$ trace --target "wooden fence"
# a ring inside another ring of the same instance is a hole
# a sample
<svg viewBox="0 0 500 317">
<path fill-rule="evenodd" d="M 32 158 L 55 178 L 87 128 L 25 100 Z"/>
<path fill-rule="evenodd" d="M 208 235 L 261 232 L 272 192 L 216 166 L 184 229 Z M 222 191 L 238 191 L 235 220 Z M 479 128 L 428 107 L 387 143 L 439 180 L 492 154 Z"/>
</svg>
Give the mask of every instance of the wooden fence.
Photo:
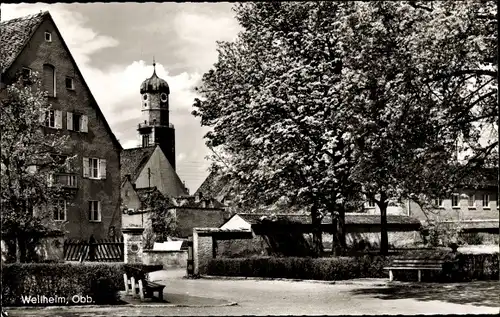
<svg viewBox="0 0 500 317">
<path fill-rule="evenodd" d="M 66 261 L 77 261 L 82 262 L 86 261 L 107 262 L 124 262 L 124 247 L 123 238 L 117 239 L 93 239 L 92 236 L 89 240 L 71 239 L 67 239 L 64 243 L 64 257 Z"/>
</svg>

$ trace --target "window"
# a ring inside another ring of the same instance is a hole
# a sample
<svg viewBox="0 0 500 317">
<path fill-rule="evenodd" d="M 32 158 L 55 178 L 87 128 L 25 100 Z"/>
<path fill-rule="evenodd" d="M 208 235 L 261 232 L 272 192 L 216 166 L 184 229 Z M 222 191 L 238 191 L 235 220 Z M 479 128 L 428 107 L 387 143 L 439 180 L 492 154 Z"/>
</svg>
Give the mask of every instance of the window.
<svg viewBox="0 0 500 317">
<path fill-rule="evenodd" d="M 98 178 L 98 174 L 99 170 L 98 168 L 99 164 L 99 159 L 93 158 L 89 158 L 89 177 L 92 178 Z"/>
<path fill-rule="evenodd" d="M 98 222 L 101 221 L 101 211 L 100 201 L 89 201 L 89 206 L 88 213 L 89 221 L 94 221 Z"/>
<path fill-rule="evenodd" d="M 490 208 L 490 198 L 488 194 L 483 194 L 482 203 L 483 208 L 488 209 Z"/>
<path fill-rule="evenodd" d="M 82 115 L 81 115 L 77 113 L 73 113 L 72 116 L 72 120 L 73 124 L 72 124 L 74 132 L 75 131 L 81 131 Z"/>
<path fill-rule="evenodd" d="M 22 76 L 21 74 L 23 81 L 25 81 L 26 82 L 30 80 L 30 78 L 32 71 L 30 68 L 24 67 L 22 69 Z"/>
<path fill-rule="evenodd" d="M 45 32 L 45 41 L 48 42 L 52 42 L 52 40 L 51 33 L 49 32 Z"/>
<path fill-rule="evenodd" d="M 45 116 L 45 126 L 53 128 L 55 128 L 55 111 L 53 110 L 47 110 Z"/>
<path fill-rule="evenodd" d="M 142 138 L 142 145 L 143 147 L 147 147 L 149 144 L 149 135 L 143 135 Z"/>
<path fill-rule="evenodd" d="M 475 195 L 469 195 L 468 198 L 468 207 L 471 208 L 475 208 Z"/>
<path fill-rule="evenodd" d="M 441 198 L 437 198 L 433 200 L 433 205 L 436 207 L 440 207 L 440 208 L 444 207 L 443 200 Z"/>
<path fill-rule="evenodd" d="M 54 66 L 48 64 L 44 64 L 43 67 L 43 85 L 44 89 L 48 92 L 48 96 L 51 97 L 55 97 L 56 95 L 56 87 L 55 70 Z"/>
<path fill-rule="evenodd" d="M 61 129 L 62 127 L 62 111 L 58 110 L 47 110 L 45 113 L 45 126 L 52 128 Z"/>
<path fill-rule="evenodd" d="M 74 79 L 70 77 L 66 77 L 65 82 L 66 88 L 70 90 L 74 90 Z"/>
<path fill-rule="evenodd" d="M 147 94 L 144 94 L 143 97 L 144 100 L 147 100 L 148 98 Z"/>
<path fill-rule="evenodd" d="M 53 212 L 53 219 L 56 221 L 64 221 L 66 220 L 67 208 L 67 202 L 64 200 L 60 200 L 55 204 Z"/>
<path fill-rule="evenodd" d="M 459 195 L 457 194 L 453 194 L 452 197 L 452 207 L 454 208 L 458 208 L 459 206 Z"/>
<path fill-rule="evenodd" d="M 88 132 L 88 117 L 85 115 L 77 113 L 68 112 L 67 115 L 67 129 L 79 132 Z"/>
<path fill-rule="evenodd" d="M 84 156 L 83 161 L 83 177 L 85 178 L 98 179 L 106 179 L 106 160 L 104 159 L 92 158 L 85 158 Z"/>
</svg>

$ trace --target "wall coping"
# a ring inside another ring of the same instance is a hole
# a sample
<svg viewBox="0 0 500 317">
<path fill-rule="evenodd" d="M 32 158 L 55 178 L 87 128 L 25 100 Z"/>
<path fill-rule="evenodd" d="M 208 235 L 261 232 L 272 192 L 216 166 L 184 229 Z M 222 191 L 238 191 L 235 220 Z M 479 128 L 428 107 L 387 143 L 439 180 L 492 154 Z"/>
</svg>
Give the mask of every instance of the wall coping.
<svg viewBox="0 0 500 317">
<path fill-rule="evenodd" d="M 189 250 L 158 250 L 144 249 L 143 252 L 146 253 L 182 253 L 180 252 L 184 253 L 188 251 Z"/>
<path fill-rule="evenodd" d="M 140 227 L 129 227 L 127 228 L 123 228 L 121 229 L 122 233 L 131 233 L 142 234 L 142 233 L 144 230 L 144 228 Z"/>
</svg>

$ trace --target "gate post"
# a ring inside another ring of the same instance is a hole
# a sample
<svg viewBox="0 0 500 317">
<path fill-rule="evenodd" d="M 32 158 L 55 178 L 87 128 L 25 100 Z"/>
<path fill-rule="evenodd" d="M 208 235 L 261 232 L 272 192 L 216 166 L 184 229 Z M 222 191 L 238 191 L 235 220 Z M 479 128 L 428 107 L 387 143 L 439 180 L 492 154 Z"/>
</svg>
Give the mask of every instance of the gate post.
<svg viewBox="0 0 500 317">
<path fill-rule="evenodd" d="M 194 275 L 194 269 L 193 242 L 193 238 L 191 235 L 188 239 L 188 244 L 187 242 L 188 247 L 188 251 L 187 268 L 187 276 L 190 277 Z"/>
<path fill-rule="evenodd" d="M 124 253 L 124 263 L 142 263 L 143 246 L 142 235 L 145 228 L 135 227 L 128 228 L 123 228 L 122 231 L 123 235 Z"/>
</svg>

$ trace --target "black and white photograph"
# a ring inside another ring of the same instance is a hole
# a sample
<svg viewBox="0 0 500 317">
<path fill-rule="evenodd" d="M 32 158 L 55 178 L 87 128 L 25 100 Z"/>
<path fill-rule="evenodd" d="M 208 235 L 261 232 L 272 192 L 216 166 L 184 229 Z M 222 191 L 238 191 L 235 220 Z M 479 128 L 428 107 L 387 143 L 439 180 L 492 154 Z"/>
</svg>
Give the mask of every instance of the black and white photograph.
<svg viewBox="0 0 500 317">
<path fill-rule="evenodd" d="M 493 0 L 379 1 L 334 1 L 1 3 L 0 8 L 0 122 L 1 316 L 101 317 L 194 316 L 495 315 L 500 313 L 499 169 L 498 6 Z"/>
</svg>

